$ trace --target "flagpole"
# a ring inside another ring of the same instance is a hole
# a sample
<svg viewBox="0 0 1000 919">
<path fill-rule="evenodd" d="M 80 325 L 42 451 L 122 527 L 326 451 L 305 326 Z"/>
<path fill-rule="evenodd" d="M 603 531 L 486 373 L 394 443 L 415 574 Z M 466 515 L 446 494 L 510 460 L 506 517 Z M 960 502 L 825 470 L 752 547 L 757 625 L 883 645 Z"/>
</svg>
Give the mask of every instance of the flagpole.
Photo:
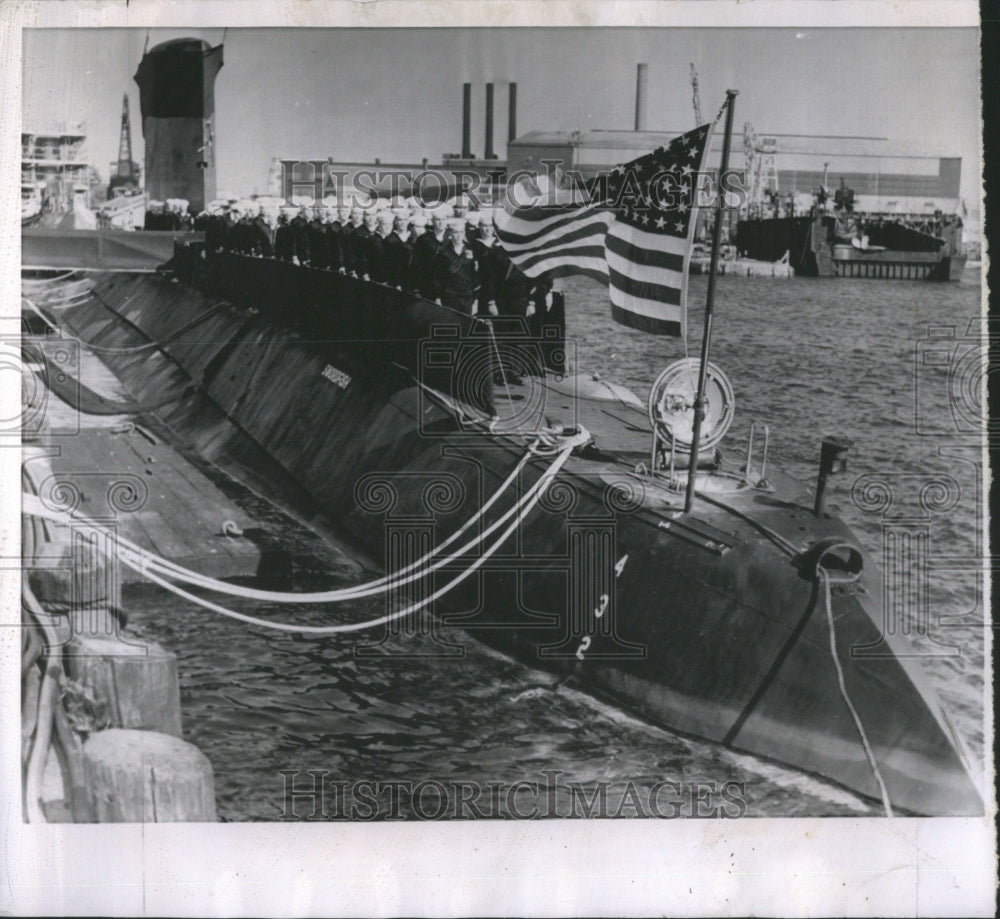
<svg viewBox="0 0 1000 919">
<path fill-rule="evenodd" d="M 699 443 L 704 415 L 704 399 L 711 334 L 716 275 L 720 244 L 724 199 L 722 188 L 722 180 L 728 169 L 735 98 L 739 92 L 735 90 L 727 90 L 725 132 L 721 165 L 718 179 L 715 222 L 713 228 L 712 245 L 706 302 L 703 339 L 701 345 L 700 365 L 697 392 L 694 405 L 694 419 L 685 504 L 685 513 L 690 513 L 693 505 L 696 473 L 699 454 Z"/>
</svg>

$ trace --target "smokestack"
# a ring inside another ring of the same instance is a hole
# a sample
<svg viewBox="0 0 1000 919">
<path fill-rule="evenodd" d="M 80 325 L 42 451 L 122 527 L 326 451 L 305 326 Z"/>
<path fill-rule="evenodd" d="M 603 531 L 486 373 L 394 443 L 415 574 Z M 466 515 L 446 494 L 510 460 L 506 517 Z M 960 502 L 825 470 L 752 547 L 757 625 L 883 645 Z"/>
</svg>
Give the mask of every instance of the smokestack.
<svg viewBox="0 0 1000 919">
<path fill-rule="evenodd" d="M 494 108 L 494 84 L 491 82 L 486 84 L 485 125 L 485 146 L 484 159 L 497 159 L 496 155 L 493 150 Z"/>
<path fill-rule="evenodd" d="M 636 103 L 635 114 L 635 131 L 646 130 L 646 105 L 648 70 L 648 64 L 644 63 L 639 63 L 637 69 Z"/>
<path fill-rule="evenodd" d="M 517 92 L 517 83 L 513 82 L 509 84 L 509 114 L 508 143 L 516 139 Z"/>
<path fill-rule="evenodd" d="M 471 83 L 463 83 L 463 112 L 462 135 L 462 159 L 468 159 L 472 158 L 471 147 Z"/>
</svg>

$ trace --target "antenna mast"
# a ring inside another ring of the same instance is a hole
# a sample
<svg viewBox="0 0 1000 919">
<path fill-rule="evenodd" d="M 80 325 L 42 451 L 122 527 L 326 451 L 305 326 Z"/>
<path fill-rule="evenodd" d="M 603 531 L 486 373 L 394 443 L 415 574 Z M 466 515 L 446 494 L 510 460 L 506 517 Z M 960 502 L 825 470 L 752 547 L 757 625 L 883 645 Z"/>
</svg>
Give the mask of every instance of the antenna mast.
<svg viewBox="0 0 1000 919">
<path fill-rule="evenodd" d="M 691 80 L 693 96 L 693 106 L 695 118 L 695 126 L 698 127 L 703 124 L 699 94 L 698 78 L 694 63 L 691 61 L 690 66 Z"/>
</svg>

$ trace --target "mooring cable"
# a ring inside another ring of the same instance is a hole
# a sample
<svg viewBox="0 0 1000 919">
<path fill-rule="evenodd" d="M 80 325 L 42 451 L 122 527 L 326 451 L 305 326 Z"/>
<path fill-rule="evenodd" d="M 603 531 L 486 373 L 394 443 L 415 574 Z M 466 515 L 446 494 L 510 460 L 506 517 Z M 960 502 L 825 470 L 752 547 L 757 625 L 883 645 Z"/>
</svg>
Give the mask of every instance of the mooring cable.
<svg viewBox="0 0 1000 919">
<path fill-rule="evenodd" d="M 526 453 L 494 494 L 454 533 L 419 559 L 390 574 L 361 585 L 321 592 L 295 592 L 269 591 L 237 585 L 211 578 L 157 556 L 119 534 L 114 535 L 119 556 L 133 569 L 144 575 L 156 572 L 167 578 L 216 592 L 247 599 L 256 599 L 279 603 L 306 604 L 341 602 L 385 593 L 420 579 L 450 564 L 483 542 L 512 517 L 519 514 L 529 503 L 540 482 L 549 475 L 552 468 L 560 468 L 574 449 L 589 439 L 589 433 L 583 430 L 566 439 L 562 449 L 548 470 L 511 508 L 484 530 L 446 557 L 427 563 L 462 536 L 473 524 L 478 522 L 514 481 L 534 454 L 531 450 Z M 71 515 L 46 508 L 39 498 L 25 493 L 23 497 L 23 512 L 62 522 L 90 522 L 78 515 Z"/>
<path fill-rule="evenodd" d="M 509 537 L 522 523 L 540 499 L 573 450 L 570 446 L 563 452 L 529 491 L 530 499 L 527 504 L 495 542 L 452 580 L 429 596 L 400 610 L 359 623 L 347 623 L 330 626 L 308 626 L 274 622 L 238 612 L 203 599 L 130 563 L 126 555 L 122 559 L 124 563 L 156 584 L 197 605 L 238 621 L 278 631 L 323 636 L 362 631 L 407 617 L 443 596 L 478 570 L 506 541 Z"/>
<path fill-rule="evenodd" d="M 887 817 L 894 817 L 888 792 L 860 717 L 848 694 L 843 671 L 837 650 L 835 626 L 833 614 L 829 572 L 818 566 L 817 573 L 823 584 L 828 625 L 831 656 L 836 670 L 840 693 L 851 715 L 859 735 L 867 759 L 880 792 L 883 808 Z"/>
</svg>

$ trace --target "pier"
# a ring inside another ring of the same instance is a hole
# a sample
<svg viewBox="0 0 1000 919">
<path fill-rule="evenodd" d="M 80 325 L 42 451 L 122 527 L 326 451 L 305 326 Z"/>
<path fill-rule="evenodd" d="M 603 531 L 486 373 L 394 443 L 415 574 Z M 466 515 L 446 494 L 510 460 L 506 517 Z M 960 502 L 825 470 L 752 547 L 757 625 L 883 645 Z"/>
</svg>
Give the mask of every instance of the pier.
<svg viewBox="0 0 1000 919">
<path fill-rule="evenodd" d="M 292 551 L 320 539 L 280 514 L 256 512 L 265 504 L 185 447 L 167 426 L 129 399 L 115 376 L 94 353 L 67 334 L 43 326 L 24 336 L 24 418 L 31 421 L 24 437 L 22 473 L 25 507 L 22 529 L 24 632 L 22 643 L 22 736 L 24 740 L 25 817 L 30 823 L 215 821 L 213 768 L 203 753 L 185 740 L 177 652 L 150 640 L 129 623 L 136 594 L 130 587 L 145 579 L 116 558 L 117 539 L 127 540 L 159 558 L 217 578 L 268 579 L 291 573 Z M 44 283 L 27 280 L 25 295 L 44 300 Z M 27 312 L 35 327 L 40 316 Z"/>
</svg>

